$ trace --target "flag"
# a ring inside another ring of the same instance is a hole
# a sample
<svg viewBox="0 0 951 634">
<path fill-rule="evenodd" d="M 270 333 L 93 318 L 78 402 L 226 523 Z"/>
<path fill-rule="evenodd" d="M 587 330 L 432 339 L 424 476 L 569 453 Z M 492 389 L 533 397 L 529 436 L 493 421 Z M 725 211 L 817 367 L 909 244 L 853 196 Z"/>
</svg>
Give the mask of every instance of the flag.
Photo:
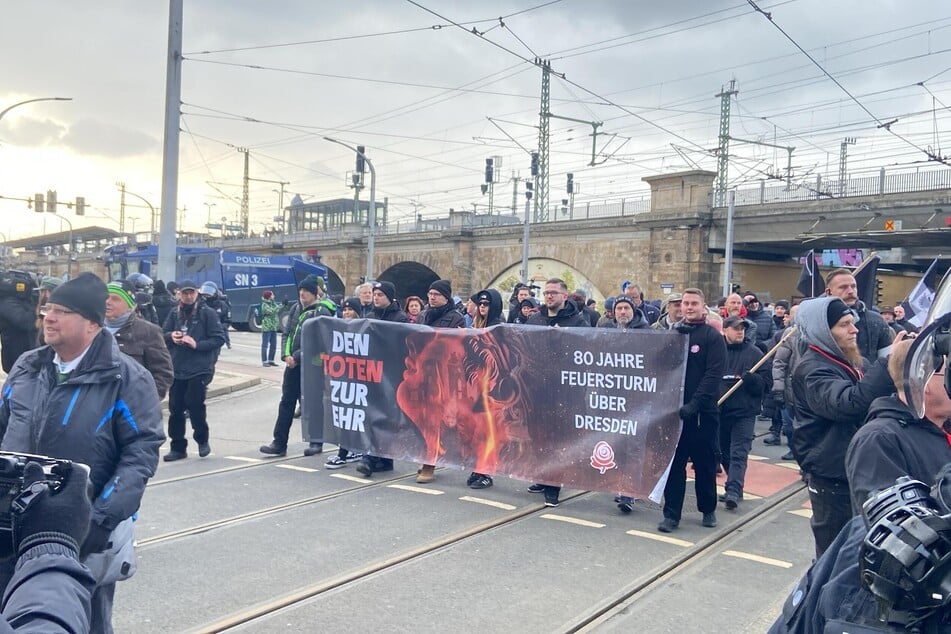
<svg viewBox="0 0 951 634">
<path fill-rule="evenodd" d="M 921 329 L 934 300 L 936 292 L 934 274 L 938 262 L 937 257 L 931 264 L 921 279 L 908 296 L 907 301 L 901 303 L 905 310 L 905 319 Z"/>
<path fill-rule="evenodd" d="M 810 250 L 804 259 L 803 267 L 796 287 L 802 296 L 808 298 L 815 297 L 823 293 L 826 285 L 819 274 L 815 259 L 814 250 Z"/>
<path fill-rule="evenodd" d="M 880 258 L 878 255 L 873 255 L 865 260 L 853 273 L 854 278 L 856 282 L 858 297 L 868 308 L 876 304 L 876 276 Z"/>
</svg>

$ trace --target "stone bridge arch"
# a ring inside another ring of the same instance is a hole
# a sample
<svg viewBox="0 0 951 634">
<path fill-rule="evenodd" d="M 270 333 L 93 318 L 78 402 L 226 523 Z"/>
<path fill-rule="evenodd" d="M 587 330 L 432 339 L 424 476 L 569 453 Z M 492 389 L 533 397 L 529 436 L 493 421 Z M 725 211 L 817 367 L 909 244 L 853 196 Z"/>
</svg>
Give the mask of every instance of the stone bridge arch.
<svg viewBox="0 0 951 634">
<path fill-rule="evenodd" d="M 534 286 L 543 287 L 545 280 L 555 277 L 563 279 L 567 283 L 569 292 L 580 288 L 588 298 L 594 298 L 597 302 L 602 303 L 605 297 L 593 281 L 571 264 L 559 259 L 540 257 L 528 259 L 529 278 Z M 503 298 L 507 298 L 515 284 L 520 280 L 521 260 L 505 268 L 492 280 L 487 287 L 498 289 L 503 294 Z"/>
</svg>

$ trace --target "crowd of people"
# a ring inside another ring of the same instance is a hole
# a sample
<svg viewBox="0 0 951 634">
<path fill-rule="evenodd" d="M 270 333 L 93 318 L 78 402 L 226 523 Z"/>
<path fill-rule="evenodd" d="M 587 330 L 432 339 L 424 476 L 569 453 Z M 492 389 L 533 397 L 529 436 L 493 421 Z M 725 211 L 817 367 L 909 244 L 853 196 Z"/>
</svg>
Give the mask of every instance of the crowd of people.
<svg viewBox="0 0 951 634">
<path fill-rule="evenodd" d="M 682 425 L 665 486 L 660 532 L 670 533 L 680 528 L 690 463 L 701 526 L 716 527 L 718 504 L 731 512 L 741 505 L 757 416 L 771 420 L 766 445 L 789 444 L 783 459 L 797 461 L 808 486 L 817 559 L 832 547 L 843 528 L 851 526 L 869 493 L 888 486 L 900 474 L 930 479 L 936 467 L 950 462 L 951 399 L 936 387 L 927 393 L 924 419 L 911 414 L 902 391 L 905 354 L 916 330 L 898 306 L 869 307 L 859 300 L 852 272 L 839 268 L 827 275 L 825 295 L 790 306 L 785 300 L 763 305 L 755 293 L 735 293 L 710 302 L 699 288 L 686 288 L 659 301 L 646 300 L 641 285 L 628 281 L 597 310 L 597 302 L 553 277 L 540 287 L 517 284 L 506 302 L 496 288 L 480 289 L 463 301 L 446 278 L 431 282 L 425 298 L 411 296 L 399 302 L 396 287 L 388 280 L 361 284 L 349 298 L 328 296 L 325 279 L 311 275 L 298 283 L 298 301 L 288 307 L 276 301 L 271 289 L 263 290 L 257 312 L 261 328 L 261 362 L 264 367 L 285 366 L 271 440 L 259 448 L 265 456 L 285 456 L 295 412 L 304 398 L 301 385 L 301 334 L 305 321 L 320 316 L 351 320 L 364 318 L 442 328 L 487 328 L 501 324 L 642 331 L 672 330 L 684 334 L 688 348 L 683 403 L 678 412 Z M 0 402 L 0 450 L 47 455 L 89 465 L 90 503 L 88 525 L 81 531 L 69 525 L 57 556 L 82 561 L 94 584 L 72 570 L 64 582 L 88 589 L 93 631 L 109 631 L 115 583 L 135 573 L 132 521 L 166 438 L 158 403 L 168 395 L 168 463 L 188 458 L 187 420 L 200 458 L 211 454 L 205 399 L 221 347 L 229 346 L 229 302 L 213 284 L 184 280 L 164 284 L 139 273 L 108 284 L 88 272 L 71 280 L 0 278 L 0 340 L 7 377 Z M 325 463 L 329 470 L 353 465 L 365 478 L 394 469 L 393 459 L 340 448 Z M 526 490 L 541 494 L 547 507 L 559 506 L 560 482 L 535 482 Z M 466 484 L 476 490 L 493 486 L 493 473 L 471 472 Z M 0 588 L 16 581 L 13 558 L 0 561 Z M 435 481 L 435 464 L 421 464 L 415 480 L 423 484 Z M 322 454 L 323 438 L 309 437 L 304 456 Z M 632 513 L 636 501 L 620 493 L 615 499 L 621 513 Z M 717 495 L 717 472 L 725 473 L 724 493 Z"/>
</svg>

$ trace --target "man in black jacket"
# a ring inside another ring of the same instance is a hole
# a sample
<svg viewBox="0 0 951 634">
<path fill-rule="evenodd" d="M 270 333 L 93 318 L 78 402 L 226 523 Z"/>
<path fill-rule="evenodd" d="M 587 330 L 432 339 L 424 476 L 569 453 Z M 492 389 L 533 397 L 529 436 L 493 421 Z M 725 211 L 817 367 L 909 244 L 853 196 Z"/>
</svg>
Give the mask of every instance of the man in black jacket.
<svg viewBox="0 0 951 634">
<path fill-rule="evenodd" d="M 904 389 L 905 382 L 904 369 L 908 351 L 912 343 L 910 339 L 896 343 L 888 360 L 888 371 L 898 393 L 876 399 L 871 405 L 866 422 L 853 438 L 846 454 L 846 468 L 854 513 L 858 515 L 871 492 L 886 489 L 893 485 L 898 477 L 908 475 L 923 482 L 929 482 L 945 464 L 951 463 L 951 446 L 944 427 L 951 418 L 951 399 L 942 384 L 946 367 L 939 368 L 925 386 L 923 395 L 924 417 L 919 419 L 908 406 Z"/>
<path fill-rule="evenodd" d="M 543 293 L 544 305 L 539 312 L 530 317 L 527 324 L 532 325 L 556 327 L 590 327 L 588 318 L 580 311 L 575 303 L 568 300 L 567 284 L 559 278 L 552 278 L 546 281 Z M 539 483 L 535 483 L 527 489 L 531 492 L 544 494 L 546 506 L 557 507 L 559 503 L 560 486 Z"/>
<path fill-rule="evenodd" d="M 372 301 L 373 309 L 368 318 L 401 323 L 409 323 L 409 317 L 401 308 L 396 299 L 396 290 L 394 285 L 387 281 L 377 281 L 372 284 Z M 357 471 L 366 477 L 371 477 L 374 472 L 393 471 L 393 459 L 365 454 L 360 464 L 356 467 Z"/>
<path fill-rule="evenodd" d="M 707 324 L 707 312 L 702 291 L 693 287 L 683 290 L 681 305 L 683 319 L 675 329 L 689 336 L 684 391 L 684 404 L 678 412 L 684 424 L 670 469 L 664 493 L 663 519 L 657 529 L 662 532 L 671 532 L 679 527 L 686 487 L 686 464 L 689 458 L 693 460 L 697 506 L 702 515 L 702 526 L 716 527 L 716 452 L 718 417 L 716 402 L 719 385 L 722 379 L 726 354 L 724 339 L 715 328 Z"/>
<path fill-rule="evenodd" d="M 464 328 L 466 324 L 465 320 L 459 311 L 455 309 L 451 285 L 451 280 L 443 279 L 435 281 L 430 285 L 427 296 L 428 308 L 418 316 L 416 323 L 436 328 Z M 416 481 L 420 483 L 432 483 L 435 479 L 435 465 L 423 464 L 418 471 Z"/>
<path fill-rule="evenodd" d="M 765 310 L 755 294 L 747 292 L 744 297 L 743 300 L 747 310 L 746 318 L 756 324 L 755 339 L 754 343 L 766 343 L 772 338 L 776 330 L 776 326 L 771 315 Z"/>
<path fill-rule="evenodd" d="M 854 314 L 844 301 L 836 297 L 822 297 L 802 302 L 796 316 L 803 352 L 793 372 L 792 383 L 795 413 L 791 448 L 807 480 L 813 514 L 811 522 L 818 558 L 852 516 L 852 511 L 845 465 L 845 454 L 853 435 L 865 419 L 872 401 L 891 392 L 892 386 L 883 358 L 871 365 L 863 360 L 856 342 L 858 330 L 854 324 Z"/>
<path fill-rule="evenodd" d="M 748 457 L 754 435 L 755 418 L 760 409 L 763 394 L 770 381 L 769 365 L 765 363 L 754 373 L 750 371 L 762 357 L 760 350 L 754 345 L 744 341 L 747 321 L 737 316 L 725 319 L 723 323 L 723 335 L 726 345 L 726 355 L 720 390 L 721 397 L 729 391 L 738 380 L 742 380 L 742 386 L 731 394 L 719 409 L 720 432 L 719 437 L 721 461 L 726 474 L 725 493 L 722 499 L 727 509 L 736 509 L 739 501 L 743 499 L 743 494 Z"/>
<path fill-rule="evenodd" d="M 171 440 L 170 450 L 162 459 L 168 463 L 186 458 L 185 413 L 189 413 L 194 439 L 197 444 L 199 457 L 206 457 L 211 452 L 205 402 L 207 386 L 211 380 L 220 347 L 225 344 L 225 335 L 217 314 L 199 299 L 196 284 L 189 279 L 180 283 L 179 305 L 169 313 L 163 328 L 165 341 L 169 349 L 174 369 L 174 378 L 169 393 L 169 436 Z"/>
<path fill-rule="evenodd" d="M 632 299 L 625 294 L 615 299 L 613 314 L 614 314 L 614 322 L 607 322 L 604 327 L 622 329 L 647 329 L 651 327 L 642 310 L 636 306 Z"/>
<path fill-rule="evenodd" d="M 874 362 L 892 343 L 895 337 L 895 333 L 878 313 L 868 309 L 858 296 L 856 280 L 850 271 L 846 269 L 836 269 L 829 273 L 826 279 L 826 295 L 840 298 L 854 313 L 854 322 L 858 332 L 856 338 L 858 349 L 862 357 Z"/>
<path fill-rule="evenodd" d="M 316 316 L 336 316 L 337 306 L 326 296 L 324 279 L 312 273 L 299 282 L 299 303 L 294 306 L 289 316 L 282 340 L 282 358 L 285 363 L 285 367 L 282 384 L 282 396 L 279 404 L 277 417 L 273 431 L 273 439 L 270 443 L 259 448 L 260 453 L 271 456 L 285 456 L 295 409 L 301 398 L 301 332 L 305 321 Z M 311 440 L 304 452 L 305 457 L 322 453 L 323 448 L 321 440 Z"/>
</svg>

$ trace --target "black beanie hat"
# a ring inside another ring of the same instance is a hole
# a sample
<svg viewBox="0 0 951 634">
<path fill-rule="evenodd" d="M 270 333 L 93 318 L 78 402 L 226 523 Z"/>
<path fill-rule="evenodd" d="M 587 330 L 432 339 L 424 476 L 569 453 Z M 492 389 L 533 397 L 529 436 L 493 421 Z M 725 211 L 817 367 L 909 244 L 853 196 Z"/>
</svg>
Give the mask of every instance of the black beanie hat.
<svg viewBox="0 0 951 634">
<path fill-rule="evenodd" d="M 71 280 L 62 284 L 53 291 L 48 302 L 62 306 L 67 309 L 75 311 L 90 321 L 102 325 L 105 315 L 105 306 L 108 295 L 106 284 L 96 275 L 86 272 Z"/>
<path fill-rule="evenodd" d="M 829 328 L 832 328 L 840 319 L 846 315 L 852 314 L 852 310 L 846 305 L 844 301 L 838 298 L 836 298 L 827 305 L 827 321 Z"/>
<path fill-rule="evenodd" d="M 385 281 L 378 281 L 374 282 L 372 286 L 374 290 L 378 290 L 384 293 L 388 298 L 391 302 L 395 300 L 396 292 L 395 286 L 391 282 Z"/>
<path fill-rule="evenodd" d="M 429 290 L 434 290 L 442 295 L 451 303 L 453 303 L 453 295 L 451 287 L 451 280 L 441 279 L 436 281 L 435 281 L 430 285 Z"/>
<path fill-rule="evenodd" d="M 303 279 L 298 285 L 299 290 L 300 289 L 306 290 L 314 295 L 318 295 L 318 287 L 322 290 L 324 289 L 324 283 L 322 278 L 314 274 L 310 274 Z"/>
<path fill-rule="evenodd" d="M 359 315 L 362 310 L 362 305 L 358 297 L 347 297 L 343 303 L 342 308 L 346 308 L 348 307 Z"/>
</svg>

